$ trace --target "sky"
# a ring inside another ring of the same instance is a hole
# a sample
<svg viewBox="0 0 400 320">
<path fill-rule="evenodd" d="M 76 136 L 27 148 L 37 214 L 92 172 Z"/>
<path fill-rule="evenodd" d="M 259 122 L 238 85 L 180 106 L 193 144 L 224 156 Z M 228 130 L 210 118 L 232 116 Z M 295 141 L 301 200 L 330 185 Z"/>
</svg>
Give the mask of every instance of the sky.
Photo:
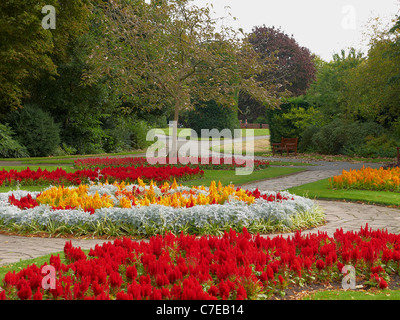
<svg viewBox="0 0 400 320">
<path fill-rule="evenodd" d="M 236 29 L 241 28 L 249 34 L 255 26 L 279 27 L 285 33 L 294 37 L 300 46 L 306 47 L 326 61 L 331 61 L 333 53 L 338 53 L 343 49 L 353 47 L 362 51 L 366 52 L 367 46 L 365 39 L 369 39 L 364 34 L 370 20 L 379 17 L 383 25 L 394 25 L 390 22 L 400 11 L 400 0 L 273 0 L 193 0 L 194 5 L 203 6 L 212 3 L 215 17 L 227 17 L 225 24 L 232 26 Z M 229 13 L 238 20 L 229 18 Z"/>
</svg>

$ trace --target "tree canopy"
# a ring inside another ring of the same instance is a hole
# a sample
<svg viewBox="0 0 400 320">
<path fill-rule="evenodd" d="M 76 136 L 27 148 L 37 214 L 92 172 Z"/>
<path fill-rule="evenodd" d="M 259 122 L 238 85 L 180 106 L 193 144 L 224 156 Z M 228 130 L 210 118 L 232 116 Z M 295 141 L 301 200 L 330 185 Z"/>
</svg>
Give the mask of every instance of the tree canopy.
<svg viewBox="0 0 400 320">
<path fill-rule="evenodd" d="M 93 68 L 86 78 L 89 83 L 104 74 L 113 74 L 113 85 L 117 87 L 123 99 L 132 100 L 139 96 L 145 97 L 147 109 L 169 105 L 174 105 L 174 121 L 179 121 L 179 111 L 193 107 L 195 101 L 203 101 L 214 100 L 218 103 L 227 106 L 235 107 L 235 97 L 239 89 L 247 92 L 258 100 L 273 105 L 277 104 L 276 86 L 269 81 L 259 81 L 255 76 L 271 69 L 272 65 L 261 63 L 257 54 L 247 41 L 240 39 L 237 32 L 227 26 L 218 30 L 216 21 L 210 16 L 210 7 L 197 7 L 187 0 L 153 1 L 147 5 L 143 0 L 133 1 L 118 0 L 104 4 L 103 9 L 107 35 L 104 40 L 93 53 Z M 172 141 L 176 141 L 175 133 Z"/>
<path fill-rule="evenodd" d="M 24 99 L 30 97 L 30 83 L 47 73 L 53 75 L 57 74 L 57 62 L 67 58 L 66 51 L 71 40 L 84 33 L 86 25 L 85 20 L 89 12 L 89 3 L 85 0 L 72 1 L 66 0 L 34 0 L 18 0 L 14 1 L 0 1 L 0 109 L 0 113 L 3 115 L 22 106 Z M 56 10 L 57 28 L 53 30 L 43 28 L 41 22 L 44 17 L 41 9 L 46 5 L 53 5 Z"/>
</svg>

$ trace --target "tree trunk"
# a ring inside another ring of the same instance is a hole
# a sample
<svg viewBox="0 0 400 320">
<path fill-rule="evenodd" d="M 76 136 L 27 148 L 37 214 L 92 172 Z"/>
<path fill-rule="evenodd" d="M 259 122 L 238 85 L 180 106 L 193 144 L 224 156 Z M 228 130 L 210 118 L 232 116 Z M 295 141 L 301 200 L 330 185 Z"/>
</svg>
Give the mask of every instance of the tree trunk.
<svg viewBox="0 0 400 320">
<path fill-rule="evenodd" d="M 180 104 L 180 100 L 178 99 L 177 98 L 175 105 L 174 117 L 173 126 L 172 143 L 172 147 L 169 154 L 169 157 L 174 159 L 171 159 L 175 164 L 175 158 L 179 157 L 178 156 L 177 143 L 177 139 L 178 135 L 177 133 L 179 117 Z"/>
</svg>

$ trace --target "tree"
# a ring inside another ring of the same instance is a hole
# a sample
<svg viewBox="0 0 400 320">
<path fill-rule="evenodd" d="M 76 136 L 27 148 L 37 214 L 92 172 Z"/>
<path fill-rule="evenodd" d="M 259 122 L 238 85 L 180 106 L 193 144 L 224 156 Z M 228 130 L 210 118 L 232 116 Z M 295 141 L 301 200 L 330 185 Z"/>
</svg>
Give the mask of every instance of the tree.
<svg viewBox="0 0 400 320">
<path fill-rule="evenodd" d="M 389 31 L 390 34 L 397 35 L 395 40 L 393 44 L 392 43 L 393 51 L 392 56 L 395 57 L 400 56 L 400 38 L 398 35 L 400 32 L 400 16 L 397 16 L 397 20 L 394 25 Z M 395 83 L 399 83 L 400 81 L 400 73 L 397 73 L 397 74 L 390 78 L 389 81 L 392 83 L 397 82 Z"/>
<path fill-rule="evenodd" d="M 180 111 L 193 107 L 194 101 L 215 101 L 226 106 L 235 106 L 235 92 L 240 89 L 248 92 L 262 101 L 267 101 L 272 105 L 277 103 L 275 86 L 267 82 L 258 82 L 254 75 L 272 67 L 268 65 L 261 65 L 255 52 L 246 41 L 242 41 L 236 32 L 226 27 L 217 30 L 217 22 L 211 18 L 209 7 L 200 8 L 194 5 L 188 0 L 153 1 L 147 5 L 143 0 L 129 1 L 117 0 L 103 5 L 107 35 L 97 50 L 93 52 L 93 72 L 87 74 L 88 84 L 99 76 L 105 74 L 113 74 L 113 85 L 117 87 L 125 100 L 145 99 L 149 109 L 163 106 L 174 105 L 174 122 L 178 123 Z M 176 154 L 177 129 L 175 125 L 174 129 L 172 155 Z"/>
<path fill-rule="evenodd" d="M 44 74 L 57 75 L 57 62 L 66 58 L 65 52 L 69 41 L 85 31 L 85 19 L 88 14 L 88 4 L 86 0 L 78 0 L 74 1 L 64 0 L 16 0 L 14 1 L 0 1 L 0 8 L 0 114 L 4 115 L 10 111 L 21 107 L 24 99 L 30 97 L 30 85 L 32 81 L 38 79 Z M 43 29 L 42 24 L 43 15 L 42 8 L 46 5 L 51 5 L 55 7 L 57 24 L 55 30 Z"/>
<path fill-rule="evenodd" d="M 267 64 L 271 64 L 275 67 L 257 75 L 260 81 L 267 81 L 275 84 L 279 89 L 281 96 L 298 96 L 303 95 L 315 79 L 316 69 L 314 63 L 319 61 L 307 48 L 301 47 L 293 37 L 274 27 L 268 27 L 264 26 L 254 27 L 252 31 L 248 36 L 248 40 L 260 56 L 262 61 Z M 265 106 L 254 99 L 242 91 L 239 97 L 240 118 L 253 122 L 259 117 L 265 117 Z"/>
<path fill-rule="evenodd" d="M 104 152 L 103 143 L 106 139 L 110 140 L 103 128 L 104 119 L 112 116 L 114 124 L 119 122 L 116 118 L 120 112 L 120 102 L 112 87 L 106 80 L 111 80 L 109 76 L 100 77 L 94 82 L 87 86 L 82 82 L 83 73 L 91 68 L 88 62 L 91 51 L 101 39 L 104 31 L 101 26 L 101 16 L 93 6 L 91 15 L 84 21 L 88 29 L 86 33 L 70 40 L 66 45 L 65 58 L 57 61 L 57 75 L 45 74 L 32 84 L 29 102 L 39 105 L 44 110 L 52 115 L 56 122 L 60 124 L 61 142 L 65 149 L 81 154 Z"/>
<path fill-rule="evenodd" d="M 286 34 L 278 28 L 272 27 L 266 27 L 265 25 L 260 27 L 254 27 L 249 37 L 249 41 L 254 47 L 257 52 L 261 55 L 262 59 L 269 59 L 275 56 L 277 67 L 270 73 L 265 73 L 258 75 L 262 79 L 270 79 L 276 83 L 281 85 L 281 91 L 288 90 L 292 95 L 297 96 L 304 94 L 311 84 L 315 79 L 316 69 L 314 65 L 314 57 L 308 48 L 301 47 L 293 37 Z"/>
<path fill-rule="evenodd" d="M 379 123 L 389 129 L 395 121 L 399 120 L 400 113 L 399 107 L 400 91 L 400 82 L 394 81 L 397 75 L 400 74 L 400 56 L 395 55 L 391 40 L 387 39 L 376 42 L 370 49 L 367 58 L 359 65 L 350 71 L 346 81 L 344 94 L 346 98 L 343 103 L 355 116 L 365 121 L 373 121 Z"/>
<path fill-rule="evenodd" d="M 316 76 L 316 81 L 312 83 L 305 97 L 310 104 L 314 105 L 330 119 L 337 117 L 352 117 L 350 105 L 346 104 L 347 98 L 346 92 L 349 81 L 349 73 L 360 65 L 365 59 L 364 55 L 352 48 L 347 52 L 343 49 L 340 54 L 337 53 L 333 55 L 333 59 L 329 63 L 325 63 L 320 67 Z"/>
</svg>

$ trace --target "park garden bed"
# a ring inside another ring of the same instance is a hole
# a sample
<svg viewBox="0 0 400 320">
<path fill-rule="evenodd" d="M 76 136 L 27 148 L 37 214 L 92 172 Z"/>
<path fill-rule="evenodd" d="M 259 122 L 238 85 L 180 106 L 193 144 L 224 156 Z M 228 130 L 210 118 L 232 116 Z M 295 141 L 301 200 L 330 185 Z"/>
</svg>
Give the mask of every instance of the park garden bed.
<svg viewBox="0 0 400 320">
<path fill-rule="evenodd" d="M 13 169 L 8 171 L 3 169 L 0 173 L 0 186 L 12 186 L 53 185 L 57 184 L 62 185 L 78 185 L 82 183 L 99 182 L 112 182 L 116 181 L 123 182 L 132 183 L 138 180 L 138 178 L 148 182 L 152 181 L 161 182 L 168 181 L 172 182 L 173 179 L 188 180 L 204 177 L 204 171 L 197 167 L 193 168 L 186 166 L 177 167 L 175 166 L 151 167 L 147 166 L 129 166 L 127 167 L 110 167 L 76 170 L 72 172 L 68 172 L 60 167 L 54 170 L 41 169 L 31 170 L 29 167 L 22 170 Z"/>
<path fill-rule="evenodd" d="M 400 270 L 400 236 L 379 230 L 370 230 L 367 225 L 358 232 L 344 232 L 340 229 L 331 237 L 323 233 L 303 235 L 298 231 L 293 237 L 264 237 L 250 234 L 245 227 L 240 233 L 230 230 L 219 237 L 208 235 L 198 237 L 185 234 L 175 235 L 168 233 L 151 237 L 148 242 L 138 242 L 125 237 L 99 245 L 85 253 L 81 248 L 72 246 L 71 242 L 66 242 L 63 256 L 53 254 L 48 261 L 41 265 L 32 264 L 18 271 L 9 271 L 1 280 L 0 299 L 77 300 L 211 300 L 233 300 L 250 299 L 257 300 L 281 297 L 287 292 L 297 291 L 302 287 L 341 282 L 345 272 L 344 266 L 352 266 L 355 277 L 353 286 L 363 284 L 364 288 L 387 289 Z M 54 268 L 56 279 L 51 288 L 43 289 L 43 282 L 48 280 L 42 270 L 44 266 Z"/>
<path fill-rule="evenodd" d="M 119 236 L 126 235 L 146 237 L 170 231 L 176 233 L 184 232 L 191 234 L 220 234 L 232 228 L 238 231 L 245 227 L 252 233 L 286 232 L 313 227 L 324 223 L 324 215 L 321 210 L 312 200 L 285 192 L 261 192 L 257 190 L 246 190 L 233 185 L 223 186 L 214 182 L 209 186 L 192 187 L 178 186 L 175 181 L 171 186 L 167 182 L 159 186 L 153 184 L 147 185 L 139 178 L 139 184 L 127 184 L 123 183 L 82 185 L 75 187 L 50 187 L 41 192 L 15 191 L 0 194 L 0 218 L 2 229 L 27 233 L 46 232 L 52 234 L 62 233 L 98 236 Z"/>
<path fill-rule="evenodd" d="M 400 169 L 399 167 L 375 169 L 363 166 L 361 169 L 357 170 L 350 169 L 349 171 L 343 170 L 343 173 L 330 179 L 330 184 L 331 188 L 342 189 L 349 189 L 364 190 L 379 191 L 400 192 Z"/>
</svg>

